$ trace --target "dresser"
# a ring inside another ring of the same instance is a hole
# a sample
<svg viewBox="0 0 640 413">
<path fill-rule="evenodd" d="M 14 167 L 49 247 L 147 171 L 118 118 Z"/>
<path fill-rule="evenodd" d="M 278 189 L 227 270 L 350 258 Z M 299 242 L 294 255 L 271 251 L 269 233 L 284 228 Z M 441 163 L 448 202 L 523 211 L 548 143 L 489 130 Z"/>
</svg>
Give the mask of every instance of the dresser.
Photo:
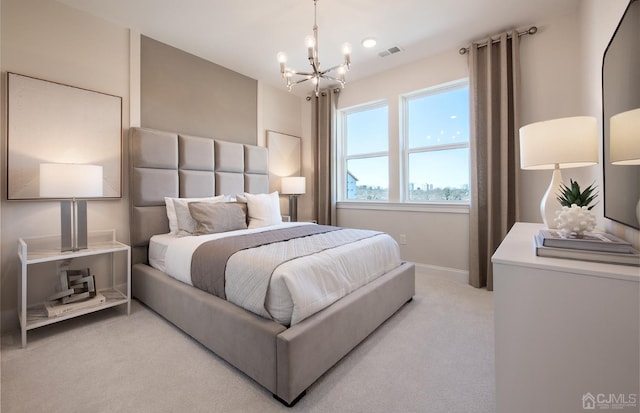
<svg viewBox="0 0 640 413">
<path fill-rule="evenodd" d="M 640 369 L 640 267 L 606 264 L 536 256 L 533 237 L 542 228 L 542 224 L 516 223 L 492 257 L 494 276 L 496 402 L 497 413 L 529 412 L 566 413 L 594 410 L 640 411 Z"/>
</svg>

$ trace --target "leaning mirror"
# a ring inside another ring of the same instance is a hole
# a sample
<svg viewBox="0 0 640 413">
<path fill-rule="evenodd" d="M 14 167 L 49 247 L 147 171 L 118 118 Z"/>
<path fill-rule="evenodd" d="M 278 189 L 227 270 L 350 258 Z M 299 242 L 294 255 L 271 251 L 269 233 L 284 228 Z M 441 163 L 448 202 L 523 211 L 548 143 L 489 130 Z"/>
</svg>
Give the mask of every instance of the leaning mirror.
<svg viewBox="0 0 640 413">
<path fill-rule="evenodd" d="M 640 65 L 640 0 L 631 0 L 604 54 L 602 72 L 603 104 L 603 179 L 604 215 L 608 218 L 634 228 L 640 229 L 640 78 L 638 72 Z"/>
</svg>

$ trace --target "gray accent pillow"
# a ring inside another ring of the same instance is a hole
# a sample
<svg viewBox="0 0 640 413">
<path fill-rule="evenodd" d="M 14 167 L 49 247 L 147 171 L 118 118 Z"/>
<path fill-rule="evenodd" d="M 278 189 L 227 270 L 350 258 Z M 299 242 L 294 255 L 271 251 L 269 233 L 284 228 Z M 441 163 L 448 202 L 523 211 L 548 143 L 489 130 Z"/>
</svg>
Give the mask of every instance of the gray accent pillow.
<svg viewBox="0 0 640 413">
<path fill-rule="evenodd" d="M 189 203 L 197 201 L 206 202 L 224 202 L 227 198 L 223 195 L 218 195 L 220 196 L 193 198 L 176 198 L 164 197 L 165 202 L 170 231 L 171 233 L 183 235 L 192 233 L 195 229 L 195 222 L 192 218 L 189 211 L 188 206 Z"/>
<path fill-rule="evenodd" d="M 247 228 L 246 217 L 246 209 L 240 203 L 228 202 L 210 203 L 212 202 L 191 202 L 188 205 L 192 218 L 196 221 L 196 226 L 193 235 L 200 235 L 218 233 Z"/>
</svg>

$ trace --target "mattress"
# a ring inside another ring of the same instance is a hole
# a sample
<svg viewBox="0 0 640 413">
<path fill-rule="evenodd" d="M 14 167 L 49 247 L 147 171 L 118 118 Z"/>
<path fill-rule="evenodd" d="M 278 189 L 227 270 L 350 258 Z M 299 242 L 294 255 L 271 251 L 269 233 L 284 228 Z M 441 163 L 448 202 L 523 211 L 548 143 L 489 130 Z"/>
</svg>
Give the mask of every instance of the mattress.
<svg viewBox="0 0 640 413">
<path fill-rule="evenodd" d="M 388 234 L 376 233 L 373 236 L 354 242 L 322 250 L 315 253 L 288 260 L 277 266 L 271 276 L 264 303 L 267 314 L 260 314 L 287 326 L 295 324 L 324 308 L 358 288 L 401 264 L 398 245 Z M 186 284 L 193 285 L 191 278 L 191 258 L 195 250 L 204 242 L 225 237 L 302 225 L 316 225 L 308 223 L 284 223 L 267 227 L 196 236 L 180 236 L 165 234 L 153 236 L 150 241 L 149 252 L 149 261 L 151 266 Z M 260 255 L 250 249 L 237 252 L 230 258 L 227 268 L 225 289 L 228 300 L 253 312 L 258 313 L 238 295 L 242 288 L 242 277 L 228 273 L 242 266 L 262 265 L 252 257 Z M 275 246 L 259 246 L 267 251 Z"/>
</svg>

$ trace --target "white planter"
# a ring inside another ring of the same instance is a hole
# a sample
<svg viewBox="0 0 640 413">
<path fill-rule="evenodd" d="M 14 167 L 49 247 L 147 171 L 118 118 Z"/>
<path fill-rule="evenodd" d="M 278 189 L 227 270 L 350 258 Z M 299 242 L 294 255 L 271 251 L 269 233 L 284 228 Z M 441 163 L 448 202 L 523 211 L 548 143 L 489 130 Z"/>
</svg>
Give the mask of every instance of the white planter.
<svg viewBox="0 0 640 413">
<path fill-rule="evenodd" d="M 561 210 L 557 211 L 555 220 L 557 228 L 564 236 L 581 236 L 586 232 L 592 231 L 596 225 L 596 218 L 592 212 L 586 206 L 580 207 L 574 204 L 570 207 L 563 206 Z"/>
</svg>

